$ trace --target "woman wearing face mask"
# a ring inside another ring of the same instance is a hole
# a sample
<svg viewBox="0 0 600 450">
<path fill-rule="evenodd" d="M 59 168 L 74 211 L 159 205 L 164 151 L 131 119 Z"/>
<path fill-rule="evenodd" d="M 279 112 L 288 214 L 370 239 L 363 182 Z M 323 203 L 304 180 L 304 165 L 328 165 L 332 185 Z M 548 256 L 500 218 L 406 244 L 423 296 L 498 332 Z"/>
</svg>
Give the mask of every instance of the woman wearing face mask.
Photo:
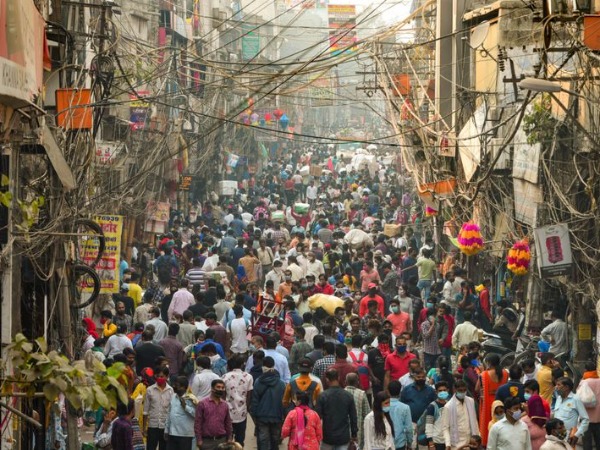
<svg viewBox="0 0 600 450">
<path fill-rule="evenodd" d="M 364 445 L 363 450 L 395 450 L 394 439 L 394 434 L 392 422 L 389 416 L 390 404 L 390 397 L 387 392 L 381 391 L 374 397 L 373 406 L 373 410 L 364 418 Z"/>
<path fill-rule="evenodd" d="M 505 418 L 504 406 L 503 402 L 499 400 L 495 400 L 492 405 L 492 418 L 489 423 L 488 425 L 488 429 L 492 429 L 490 428 L 496 423 L 501 420 Z"/>
<path fill-rule="evenodd" d="M 531 439 L 532 450 L 539 450 L 544 443 L 546 434 L 545 426 L 548 420 L 545 409 L 540 396 L 538 395 L 532 395 L 527 401 L 527 415 L 523 416 L 522 420 L 528 427 Z"/>
<path fill-rule="evenodd" d="M 517 397 L 509 397 L 504 401 L 505 413 L 505 418 L 496 423 L 489 431 L 487 447 L 490 450 L 532 450 L 531 438 L 528 427 L 524 422 L 520 420 L 523 416 L 520 399 Z"/>
</svg>

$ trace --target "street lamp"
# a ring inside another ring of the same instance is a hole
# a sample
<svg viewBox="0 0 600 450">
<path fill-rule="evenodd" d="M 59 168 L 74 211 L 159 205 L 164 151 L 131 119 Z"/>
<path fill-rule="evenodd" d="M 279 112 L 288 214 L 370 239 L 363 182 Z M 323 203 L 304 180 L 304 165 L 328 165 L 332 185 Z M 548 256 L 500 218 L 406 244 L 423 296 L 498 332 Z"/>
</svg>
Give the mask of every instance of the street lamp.
<svg viewBox="0 0 600 450">
<path fill-rule="evenodd" d="M 565 112 L 574 119 L 576 125 L 596 148 L 600 148 L 600 146 L 596 140 L 585 128 L 579 121 L 579 120 L 560 100 L 554 93 L 565 92 L 569 94 L 584 99 L 591 109 L 591 104 L 586 97 L 577 92 L 563 88 L 559 83 L 548 80 L 529 77 L 522 79 L 518 84 L 521 89 L 536 92 L 548 93 Z"/>
</svg>

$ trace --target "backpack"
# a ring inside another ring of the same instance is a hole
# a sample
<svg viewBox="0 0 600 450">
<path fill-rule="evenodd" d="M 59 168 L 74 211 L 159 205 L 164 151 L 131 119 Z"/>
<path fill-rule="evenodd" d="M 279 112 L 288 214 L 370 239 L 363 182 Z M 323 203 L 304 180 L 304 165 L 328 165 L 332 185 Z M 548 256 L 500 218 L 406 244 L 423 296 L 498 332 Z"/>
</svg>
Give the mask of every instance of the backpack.
<svg viewBox="0 0 600 450">
<path fill-rule="evenodd" d="M 430 408 L 426 408 L 420 417 L 417 422 L 417 438 L 418 444 L 424 446 L 428 445 L 428 441 L 426 433 L 426 422 L 427 410 Z M 433 405 L 434 409 L 434 420 L 438 419 L 440 414 L 439 407 L 435 401 L 429 405 Z"/>
<path fill-rule="evenodd" d="M 286 410 L 286 416 L 292 410 L 296 407 L 293 400 L 296 398 L 297 393 L 301 392 L 305 392 L 309 397 L 309 401 L 308 406 L 312 409 L 314 409 L 316 405 L 313 404 L 314 392 L 318 385 L 316 381 L 312 380 L 310 385 L 305 391 L 301 391 L 296 383 L 296 379 L 292 379 L 289 384 L 290 388 L 291 399 L 290 404 Z"/>
<path fill-rule="evenodd" d="M 364 361 L 365 353 L 361 351 L 360 356 L 357 358 L 353 352 L 349 352 L 350 357 L 352 361 L 357 367 L 357 372 L 361 388 L 366 391 L 370 388 L 370 378 L 369 369 L 367 365 Z"/>
</svg>

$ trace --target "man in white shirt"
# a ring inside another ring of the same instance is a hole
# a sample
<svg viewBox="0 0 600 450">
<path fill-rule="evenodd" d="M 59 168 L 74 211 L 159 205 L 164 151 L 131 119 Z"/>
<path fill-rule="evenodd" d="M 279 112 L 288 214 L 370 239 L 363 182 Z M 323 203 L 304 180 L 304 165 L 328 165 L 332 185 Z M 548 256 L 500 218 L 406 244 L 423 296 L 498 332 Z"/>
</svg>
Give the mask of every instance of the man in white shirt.
<svg viewBox="0 0 600 450">
<path fill-rule="evenodd" d="M 479 337 L 478 328 L 471 323 L 472 316 L 470 311 L 463 311 L 464 322 L 456 326 L 452 336 L 452 343 L 453 347 L 459 349 L 463 345 L 467 345 L 472 342 L 479 342 Z"/>
<path fill-rule="evenodd" d="M 532 450 L 531 440 L 528 426 L 520 420 L 523 414 L 519 397 L 509 397 L 504 401 L 505 414 L 505 418 L 495 423 L 489 431 L 487 446 L 487 450 Z"/>
<path fill-rule="evenodd" d="M 308 255 L 307 270 L 306 275 L 313 275 L 317 280 L 320 274 L 325 274 L 324 267 L 321 261 L 317 260 L 314 253 L 310 252 Z"/>
<path fill-rule="evenodd" d="M 296 257 L 292 256 L 288 256 L 288 265 L 287 269 L 291 272 L 292 277 L 292 281 L 300 281 L 303 277 L 304 279 L 305 274 L 301 267 L 297 264 L 297 260 Z"/>
<path fill-rule="evenodd" d="M 560 315 L 557 311 L 553 311 L 551 315 L 553 322 L 544 328 L 541 332 L 541 337 L 551 343 L 549 352 L 559 355 L 561 353 L 568 351 L 568 326 L 560 317 Z"/>
<path fill-rule="evenodd" d="M 168 330 L 166 323 L 160 319 L 160 309 L 155 306 L 150 310 L 151 319 L 144 323 L 145 330 L 150 325 L 154 328 L 154 332 L 153 341 L 158 342 L 163 339 L 167 336 Z"/>
<path fill-rule="evenodd" d="M 270 279 L 273 283 L 273 290 L 276 291 L 279 289 L 279 285 L 284 281 L 284 275 L 282 265 L 283 267 L 283 262 L 280 260 L 275 260 L 273 263 L 273 269 L 266 274 L 265 279 L 265 291 L 266 289 L 266 284 Z"/>
<path fill-rule="evenodd" d="M 243 354 L 247 352 L 249 346 L 247 337 L 249 321 L 244 317 L 244 309 L 242 305 L 237 304 L 233 307 L 233 311 L 235 318 L 228 323 L 227 329 L 231 336 L 231 345 L 230 349 L 232 353 L 236 353 Z"/>
<path fill-rule="evenodd" d="M 167 314 L 168 316 L 168 320 L 171 321 L 175 313 L 178 313 L 182 315 L 184 311 L 188 309 L 195 304 L 195 299 L 192 293 L 188 289 L 189 280 L 182 278 L 179 290 L 174 294 L 170 303 Z"/>
<path fill-rule="evenodd" d="M 306 194 L 307 202 L 312 205 L 316 200 L 318 197 L 318 189 L 314 181 L 311 181 L 309 185 L 306 189 Z"/>
<path fill-rule="evenodd" d="M 210 396 L 211 392 L 211 385 L 212 381 L 220 377 L 212 371 L 210 358 L 205 356 L 199 356 L 196 360 L 196 365 L 198 366 L 198 370 L 193 379 L 190 388 L 193 395 L 200 401 Z"/>
<path fill-rule="evenodd" d="M 455 389 L 455 394 L 443 408 L 448 408 L 442 419 L 442 426 L 446 448 L 457 449 L 469 444 L 471 436 L 480 434 L 474 400 L 466 395 L 467 389 L 466 383 L 462 380 L 457 380 L 454 385 Z"/>
</svg>

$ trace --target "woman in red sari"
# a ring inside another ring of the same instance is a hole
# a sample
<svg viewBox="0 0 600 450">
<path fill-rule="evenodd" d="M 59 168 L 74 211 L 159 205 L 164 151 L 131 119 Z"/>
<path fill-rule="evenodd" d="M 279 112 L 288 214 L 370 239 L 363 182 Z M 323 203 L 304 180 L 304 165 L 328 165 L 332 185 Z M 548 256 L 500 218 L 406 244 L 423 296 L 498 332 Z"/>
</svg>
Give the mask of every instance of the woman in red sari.
<svg viewBox="0 0 600 450">
<path fill-rule="evenodd" d="M 491 407 L 495 399 L 497 389 L 502 385 L 506 384 L 508 380 L 508 372 L 502 369 L 500 365 L 500 357 L 496 354 L 491 354 L 485 360 L 487 369 L 481 375 L 476 386 L 476 391 L 480 393 L 479 398 L 479 424 L 483 447 L 487 445 L 488 433 L 488 425 L 491 419 Z"/>
</svg>

